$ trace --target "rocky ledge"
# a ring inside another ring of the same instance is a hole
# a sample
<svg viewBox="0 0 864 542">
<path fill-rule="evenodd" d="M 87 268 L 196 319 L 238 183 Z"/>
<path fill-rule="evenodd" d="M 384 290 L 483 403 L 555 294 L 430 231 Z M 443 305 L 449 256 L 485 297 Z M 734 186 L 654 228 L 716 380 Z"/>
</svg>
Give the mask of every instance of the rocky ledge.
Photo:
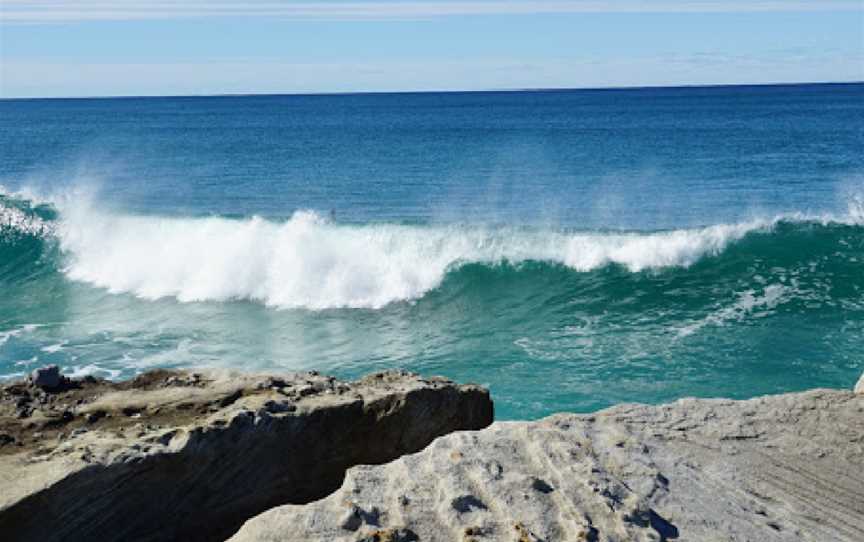
<svg viewBox="0 0 864 542">
<path fill-rule="evenodd" d="M 30 381 L 0 386 L 0 541 L 147 540 L 224 540 L 238 529 L 246 519 L 280 504 L 314 502 L 339 488 L 347 468 L 359 464 L 379 464 L 422 449 L 437 437 L 457 430 L 482 428 L 492 423 L 493 409 L 487 391 L 474 386 L 459 386 L 443 379 L 424 379 L 402 371 L 373 374 L 355 382 L 343 382 L 314 373 L 279 376 L 255 376 L 213 372 L 153 371 L 119 384 L 93 378 L 73 380 L 62 377 L 53 367 L 35 371 Z"/>
<path fill-rule="evenodd" d="M 424 451 L 381 466 L 360 466 L 350 469 L 340 490 L 324 499 L 305 506 L 280 506 L 247 522 L 231 541 L 469 542 L 590 541 L 813 541 L 864 541 L 864 394 L 864 376 L 856 392 L 825 390 L 765 397 L 745 401 L 688 399 L 661 406 L 623 405 L 590 415 L 557 415 L 538 422 L 498 422 L 483 431 L 457 433 L 438 439 Z"/>
</svg>

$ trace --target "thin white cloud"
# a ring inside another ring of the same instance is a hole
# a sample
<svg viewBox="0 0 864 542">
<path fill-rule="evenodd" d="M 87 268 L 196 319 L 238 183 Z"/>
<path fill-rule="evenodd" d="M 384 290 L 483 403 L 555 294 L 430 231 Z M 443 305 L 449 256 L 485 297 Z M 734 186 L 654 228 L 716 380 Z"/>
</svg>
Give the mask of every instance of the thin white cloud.
<svg viewBox="0 0 864 542">
<path fill-rule="evenodd" d="M 368 20 L 411 19 L 479 15 L 511 15 L 585 13 L 760 12 L 797 11 L 864 11 L 861 0 L 559 0 L 382 0 L 374 1 L 328 0 L 299 2 L 264 0 L 243 1 L 231 0 L 125 0 L 85 0 L 69 1 L 47 0 L 4 0 L 0 6 L 0 23 L 51 23 L 93 21 L 160 20 L 212 17 L 264 17 L 313 20 Z"/>
</svg>

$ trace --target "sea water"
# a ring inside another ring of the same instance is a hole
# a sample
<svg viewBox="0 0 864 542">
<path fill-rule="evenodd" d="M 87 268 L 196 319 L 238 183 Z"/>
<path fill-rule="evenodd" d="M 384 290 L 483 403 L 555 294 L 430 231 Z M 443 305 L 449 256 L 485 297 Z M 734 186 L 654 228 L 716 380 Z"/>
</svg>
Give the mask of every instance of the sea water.
<svg viewBox="0 0 864 542">
<path fill-rule="evenodd" d="M 500 418 L 532 419 L 557 411 L 590 411 L 621 402 L 660 402 L 686 396 L 746 397 L 825 386 L 850 387 L 864 369 L 864 84 L 521 92 L 147 98 L 0 101 L 0 379 L 21 376 L 38 366 L 55 362 L 68 374 L 123 378 L 156 367 L 227 367 L 244 371 L 320 371 L 345 378 L 394 367 L 489 386 Z"/>
</svg>

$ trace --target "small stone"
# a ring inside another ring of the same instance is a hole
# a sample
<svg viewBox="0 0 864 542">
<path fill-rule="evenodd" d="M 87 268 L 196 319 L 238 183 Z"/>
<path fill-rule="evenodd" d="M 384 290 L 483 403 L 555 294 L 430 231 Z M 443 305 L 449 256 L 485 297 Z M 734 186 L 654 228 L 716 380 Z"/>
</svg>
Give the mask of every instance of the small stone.
<svg viewBox="0 0 864 542">
<path fill-rule="evenodd" d="M 35 369 L 31 372 L 31 381 L 33 385 L 45 390 L 51 390 L 59 388 L 61 381 L 60 371 L 58 366 L 54 365 L 51 365 Z"/>
</svg>

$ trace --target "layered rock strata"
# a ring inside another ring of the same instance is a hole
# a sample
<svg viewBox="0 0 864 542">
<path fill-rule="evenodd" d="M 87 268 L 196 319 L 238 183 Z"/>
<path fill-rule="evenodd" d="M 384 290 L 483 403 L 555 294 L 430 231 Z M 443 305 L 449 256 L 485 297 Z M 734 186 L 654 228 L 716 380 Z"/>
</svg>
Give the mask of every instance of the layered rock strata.
<svg viewBox="0 0 864 542">
<path fill-rule="evenodd" d="M 461 429 L 480 429 L 492 423 L 493 410 L 487 391 L 474 386 L 460 386 L 443 379 L 426 379 L 404 372 L 376 373 L 355 382 L 343 382 L 313 373 L 282 376 L 257 376 L 210 372 L 153 371 L 126 382 L 115 383 L 91 378 L 54 380 L 54 369 L 47 369 L 30 380 L 0 387 L 0 539 L 5 541 L 146 540 L 225 540 L 247 519 L 279 504 L 309 502 L 324 497 L 339 488 L 347 468 L 359 464 L 379 464 L 422 449 L 436 437 Z"/>
</svg>

